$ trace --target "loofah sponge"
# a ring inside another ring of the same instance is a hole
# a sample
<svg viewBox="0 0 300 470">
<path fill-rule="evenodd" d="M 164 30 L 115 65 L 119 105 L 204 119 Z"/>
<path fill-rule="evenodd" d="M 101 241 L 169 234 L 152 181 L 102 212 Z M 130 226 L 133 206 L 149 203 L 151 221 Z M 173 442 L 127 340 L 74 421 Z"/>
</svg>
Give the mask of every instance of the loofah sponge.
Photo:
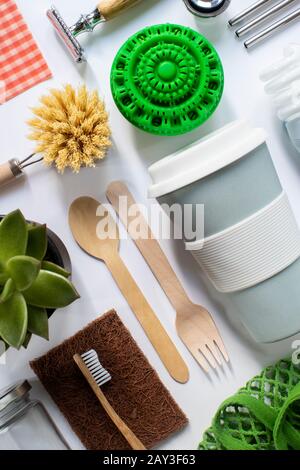
<svg viewBox="0 0 300 470">
<path fill-rule="evenodd" d="M 76 90 L 70 85 L 66 85 L 62 90 L 52 89 L 49 95 L 40 97 L 41 106 L 33 108 L 34 117 L 27 122 L 33 131 L 28 138 L 37 142 L 36 153 L 42 154 L 45 164 L 50 165 L 54 164 L 61 174 L 67 167 L 71 168 L 74 172 L 78 173 L 81 167 L 94 167 L 96 161 L 103 159 L 111 144 L 110 137 L 111 133 L 108 122 L 108 116 L 103 102 L 100 98 L 97 91 L 89 92 L 84 84 Z"/>
</svg>

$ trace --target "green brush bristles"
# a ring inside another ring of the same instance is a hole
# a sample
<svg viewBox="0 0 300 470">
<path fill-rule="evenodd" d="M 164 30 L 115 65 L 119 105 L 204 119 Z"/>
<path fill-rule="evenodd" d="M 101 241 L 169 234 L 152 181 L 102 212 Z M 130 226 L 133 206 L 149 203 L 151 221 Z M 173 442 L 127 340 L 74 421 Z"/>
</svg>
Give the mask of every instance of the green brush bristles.
<svg viewBox="0 0 300 470">
<path fill-rule="evenodd" d="M 78 173 L 81 167 L 94 167 L 97 160 L 102 160 L 111 144 L 110 137 L 111 133 L 108 122 L 108 116 L 103 102 L 100 98 L 97 91 L 89 92 L 84 84 L 77 91 L 70 85 L 66 85 L 62 90 L 52 89 L 49 95 L 40 97 L 41 106 L 33 108 L 33 112 L 36 117 L 27 122 L 33 130 L 28 139 L 38 142 L 34 152 L 42 154 L 45 164 L 50 165 L 54 164 L 61 174 L 67 167 L 71 168 L 74 172 Z"/>
</svg>

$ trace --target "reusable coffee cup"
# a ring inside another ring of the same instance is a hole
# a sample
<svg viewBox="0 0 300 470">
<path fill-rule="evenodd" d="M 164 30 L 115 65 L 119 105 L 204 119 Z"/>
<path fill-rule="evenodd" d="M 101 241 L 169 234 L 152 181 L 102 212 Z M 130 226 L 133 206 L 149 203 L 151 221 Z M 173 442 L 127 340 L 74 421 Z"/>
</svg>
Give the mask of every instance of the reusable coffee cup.
<svg viewBox="0 0 300 470">
<path fill-rule="evenodd" d="M 185 225 L 194 224 L 197 205 L 204 205 L 203 236 L 194 240 L 185 240 L 186 249 L 190 251 L 203 270 L 209 282 L 211 293 L 244 324 L 256 341 L 263 343 L 275 342 L 298 333 L 300 329 L 300 232 L 287 197 L 280 183 L 266 143 L 266 134 L 263 129 L 253 128 L 245 121 L 236 121 L 209 135 L 203 139 L 152 165 L 149 170 L 153 183 L 149 189 L 149 197 L 157 198 L 160 204 L 165 204 L 169 207 L 176 203 L 181 206 Z M 186 205 L 192 205 L 193 211 L 184 211 Z"/>
</svg>

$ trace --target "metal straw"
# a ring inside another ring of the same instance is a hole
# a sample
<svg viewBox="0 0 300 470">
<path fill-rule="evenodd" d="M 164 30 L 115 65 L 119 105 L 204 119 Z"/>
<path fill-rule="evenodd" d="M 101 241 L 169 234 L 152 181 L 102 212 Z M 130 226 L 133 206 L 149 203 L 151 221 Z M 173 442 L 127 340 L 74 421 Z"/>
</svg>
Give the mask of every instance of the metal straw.
<svg viewBox="0 0 300 470">
<path fill-rule="evenodd" d="M 283 0 L 278 3 L 272 7 L 268 9 L 240 28 L 236 31 L 236 36 L 241 37 L 250 32 L 254 29 L 259 25 L 273 16 L 294 2 L 296 1 L 294 0 Z"/>
<path fill-rule="evenodd" d="M 229 24 L 230 26 L 234 26 L 239 23 L 241 22 L 248 17 L 257 10 L 268 3 L 273 0 L 260 0 L 253 4 L 231 19 L 229 20 Z"/>
<path fill-rule="evenodd" d="M 258 33 L 246 41 L 245 40 L 244 46 L 248 49 L 253 47 L 262 41 L 266 38 L 270 36 L 275 32 L 284 28 L 297 19 L 300 18 L 300 8 L 298 8 L 298 9 L 289 14 L 284 17 L 263 30 Z"/>
</svg>

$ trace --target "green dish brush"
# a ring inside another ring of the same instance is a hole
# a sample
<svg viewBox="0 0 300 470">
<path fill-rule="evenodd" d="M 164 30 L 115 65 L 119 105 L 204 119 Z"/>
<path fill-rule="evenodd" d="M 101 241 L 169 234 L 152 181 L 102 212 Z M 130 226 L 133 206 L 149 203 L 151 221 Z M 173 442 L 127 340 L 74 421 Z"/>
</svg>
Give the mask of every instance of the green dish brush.
<svg viewBox="0 0 300 470">
<path fill-rule="evenodd" d="M 265 368 L 260 375 L 253 378 L 235 395 L 226 400 L 221 406 L 214 417 L 212 425 L 205 433 L 199 446 L 199 450 L 300 450 L 300 364 L 296 365 L 289 359 L 283 359 L 273 366 Z"/>
<path fill-rule="evenodd" d="M 128 39 L 118 52 L 113 63 L 111 73 L 111 90 L 116 104 L 123 116 L 136 127 L 153 134 L 170 136 L 186 133 L 201 125 L 213 114 L 221 99 L 224 86 L 224 76 L 222 64 L 216 51 L 210 42 L 196 31 L 180 25 L 172 24 L 163 24 L 145 28 Z"/>
</svg>

